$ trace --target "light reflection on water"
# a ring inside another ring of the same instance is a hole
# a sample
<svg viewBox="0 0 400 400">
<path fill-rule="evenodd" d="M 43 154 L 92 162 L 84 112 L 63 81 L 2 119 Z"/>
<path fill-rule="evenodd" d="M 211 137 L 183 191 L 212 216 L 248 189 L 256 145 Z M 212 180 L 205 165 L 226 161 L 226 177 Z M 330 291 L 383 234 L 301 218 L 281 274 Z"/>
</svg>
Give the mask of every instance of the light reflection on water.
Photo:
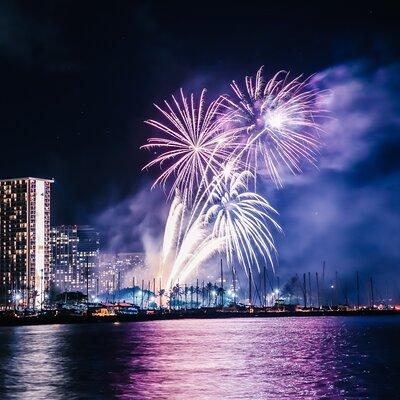
<svg viewBox="0 0 400 400">
<path fill-rule="evenodd" d="M 39 326 L 0 328 L 0 399 L 6 399 L 189 399 L 342 399 L 391 399 L 400 398 L 400 350 L 398 344 L 400 336 L 400 317 L 309 317 L 294 318 L 203 320 L 162 321 L 140 323 Z"/>
</svg>

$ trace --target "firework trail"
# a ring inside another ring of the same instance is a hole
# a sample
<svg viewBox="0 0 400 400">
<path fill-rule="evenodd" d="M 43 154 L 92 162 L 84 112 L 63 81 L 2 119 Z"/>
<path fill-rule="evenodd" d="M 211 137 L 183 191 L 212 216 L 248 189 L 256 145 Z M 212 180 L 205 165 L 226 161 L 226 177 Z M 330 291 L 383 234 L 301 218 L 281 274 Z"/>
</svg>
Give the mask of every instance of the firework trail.
<svg viewBox="0 0 400 400">
<path fill-rule="evenodd" d="M 161 152 L 155 158 L 146 165 L 144 169 L 158 165 L 166 168 L 154 182 L 153 187 L 159 184 L 165 188 L 168 179 L 173 178 L 169 193 L 169 197 L 173 196 L 178 189 L 185 205 L 190 206 L 197 192 L 203 185 L 208 186 L 208 179 L 220 170 L 221 163 L 230 155 L 232 136 L 229 131 L 225 129 L 227 115 L 222 113 L 222 104 L 224 100 L 222 96 L 205 107 L 205 90 L 204 88 L 197 103 L 192 93 L 188 99 L 181 88 L 179 99 L 172 95 L 172 104 L 164 100 L 165 108 L 154 105 L 165 119 L 165 123 L 150 119 L 145 122 L 161 131 L 166 136 L 147 139 L 149 143 L 141 147 Z"/>
<path fill-rule="evenodd" d="M 252 175 L 249 171 L 233 172 L 230 176 L 225 174 L 220 179 L 216 179 L 209 199 L 206 203 L 204 210 L 206 210 L 205 219 L 213 222 L 212 239 L 223 238 L 228 264 L 232 265 L 233 258 L 236 257 L 240 264 L 244 266 L 247 271 L 252 265 L 256 265 L 259 271 L 258 256 L 262 256 L 265 262 L 269 261 L 273 267 L 272 253 L 276 252 L 271 232 L 267 224 L 272 224 L 278 231 L 282 230 L 270 215 L 278 212 L 261 196 L 254 192 L 248 191 L 247 182 Z"/>
<path fill-rule="evenodd" d="M 193 271 L 196 266 L 198 266 L 200 261 L 206 261 L 207 259 L 203 257 L 205 253 L 211 255 L 211 252 L 207 252 L 206 250 L 210 243 L 208 239 L 210 238 L 209 231 L 205 223 L 204 222 L 204 215 L 199 215 L 197 219 L 192 223 L 188 231 L 180 244 L 178 251 L 171 269 L 167 283 L 167 287 L 169 287 L 180 280 L 182 283 L 183 275 L 183 271 L 188 269 L 190 265 L 190 271 Z M 194 260 L 198 260 L 198 264 L 195 264 Z"/>
<path fill-rule="evenodd" d="M 226 254 L 228 265 L 232 265 L 234 260 L 240 263 L 244 268 L 246 273 L 255 265 L 260 272 L 259 264 L 260 258 L 274 266 L 273 256 L 276 252 L 272 234 L 269 226 L 271 225 L 279 231 L 282 230 L 270 215 L 277 213 L 264 198 L 253 192 L 249 192 L 247 188 L 247 181 L 251 175 L 250 171 L 235 172 L 227 174 L 225 169 L 221 175 L 215 178 L 209 195 L 196 219 L 191 226 L 184 239 L 171 273 L 169 283 L 173 283 L 178 280 L 183 281 L 205 261 L 209 259 L 218 252 Z"/>
<path fill-rule="evenodd" d="M 169 276 L 171 267 L 173 265 L 177 249 L 178 244 L 177 239 L 179 236 L 179 234 L 184 208 L 182 201 L 178 192 L 172 201 L 168 217 L 165 225 L 161 259 L 161 263 L 158 275 L 162 280 L 165 276 Z"/>
<path fill-rule="evenodd" d="M 202 242 L 196 251 L 189 260 L 189 262 L 181 269 L 177 278 L 175 278 L 175 282 L 178 280 L 184 282 L 189 278 L 191 278 L 199 269 L 202 265 L 214 256 L 223 252 L 224 250 L 224 238 L 218 238 L 214 241 L 209 240 Z M 174 282 L 174 277 L 171 275 L 171 282 Z"/>
<path fill-rule="evenodd" d="M 278 188 L 283 185 L 282 172 L 286 168 L 294 174 L 302 171 L 301 165 L 303 160 L 315 165 L 317 152 L 320 146 L 319 134 L 321 130 L 315 119 L 323 113 L 317 106 L 323 93 L 310 87 L 309 79 L 301 80 L 301 76 L 289 81 L 289 74 L 283 71 L 279 72 L 270 80 L 265 82 L 262 75 L 262 68 L 259 68 L 255 78 L 246 76 L 245 83 L 246 88 L 244 92 L 234 80 L 231 84 L 235 98 L 225 97 L 228 107 L 228 113 L 236 128 L 236 132 L 242 147 L 235 158 L 244 161 L 247 168 L 256 175 L 264 167 L 267 174 Z"/>
</svg>

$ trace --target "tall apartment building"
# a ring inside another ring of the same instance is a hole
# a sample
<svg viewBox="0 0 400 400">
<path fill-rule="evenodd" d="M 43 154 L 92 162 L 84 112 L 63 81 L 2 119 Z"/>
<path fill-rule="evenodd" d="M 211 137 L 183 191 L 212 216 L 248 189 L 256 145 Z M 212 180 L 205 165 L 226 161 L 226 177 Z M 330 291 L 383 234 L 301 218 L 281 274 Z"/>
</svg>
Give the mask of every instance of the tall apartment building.
<svg viewBox="0 0 400 400">
<path fill-rule="evenodd" d="M 58 291 L 62 292 L 67 291 L 79 291 L 85 293 L 88 288 L 90 294 L 95 293 L 96 287 L 96 274 L 98 269 L 100 245 L 99 234 L 95 229 L 89 226 L 74 226 L 65 226 L 53 227 L 51 230 L 51 278 L 53 287 Z"/>
<path fill-rule="evenodd" d="M 81 281 L 80 272 L 78 265 L 77 246 L 78 242 L 77 227 L 76 225 L 72 226 L 66 226 L 52 227 L 50 236 L 51 248 L 51 284 L 53 288 L 60 292 L 71 291 L 75 291 Z"/>
<path fill-rule="evenodd" d="M 53 180 L 29 177 L 0 180 L 0 307 L 15 307 L 19 305 L 34 307 L 39 307 L 45 300 L 49 285 L 50 259 L 50 206 L 51 184 Z"/>
<path fill-rule="evenodd" d="M 97 275 L 97 289 L 96 294 L 110 293 L 116 290 L 119 290 L 127 287 L 131 287 L 133 283 L 132 279 L 136 274 L 136 278 L 144 275 L 146 267 L 145 264 L 145 253 L 137 252 L 135 253 L 118 253 L 114 254 L 108 253 L 104 253 L 100 254 L 99 267 Z"/>
<path fill-rule="evenodd" d="M 86 287 L 86 280 L 88 283 L 88 289 L 90 294 L 94 294 L 96 291 L 96 276 L 99 264 L 100 242 L 100 235 L 95 229 L 89 226 L 78 226 L 77 234 L 78 238 L 77 254 L 78 258 L 78 265 L 80 269 L 84 284 L 83 289 Z"/>
</svg>

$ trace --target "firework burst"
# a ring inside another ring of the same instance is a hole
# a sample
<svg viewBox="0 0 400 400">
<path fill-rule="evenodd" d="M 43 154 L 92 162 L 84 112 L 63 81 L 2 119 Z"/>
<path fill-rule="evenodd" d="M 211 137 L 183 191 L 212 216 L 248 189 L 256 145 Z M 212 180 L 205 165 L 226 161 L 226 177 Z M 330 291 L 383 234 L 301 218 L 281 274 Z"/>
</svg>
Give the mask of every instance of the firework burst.
<svg viewBox="0 0 400 400">
<path fill-rule="evenodd" d="M 220 168 L 221 164 L 230 154 L 232 135 L 225 128 L 227 115 L 221 112 L 224 99 L 221 97 L 210 103 L 208 107 L 205 106 L 205 90 L 203 90 L 197 103 L 192 93 L 188 99 L 182 89 L 178 98 L 172 95 L 172 103 L 164 101 L 165 108 L 154 105 L 164 118 L 166 122 L 160 122 L 152 119 L 145 122 L 162 132 L 166 136 L 162 137 L 150 138 L 147 144 L 141 147 L 155 151 L 156 157 L 143 168 L 147 168 L 157 165 L 164 169 L 154 183 L 153 187 L 159 184 L 165 188 L 168 180 L 173 176 L 173 181 L 170 187 L 169 196 L 172 196 L 178 189 L 185 204 L 190 206 L 197 191 L 203 186 L 207 187 L 211 178 Z"/>
<path fill-rule="evenodd" d="M 304 160 L 314 165 L 320 144 L 319 136 L 321 130 L 315 119 L 321 115 L 320 109 L 316 106 L 322 93 L 310 87 L 309 79 L 302 80 L 300 76 L 290 80 L 289 74 L 283 71 L 279 72 L 269 81 L 264 81 L 262 74 L 262 68 L 260 68 L 255 77 L 246 77 L 245 82 L 246 90 L 242 91 L 235 81 L 230 85 L 236 97 L 232 98 L 226 97 L 228 112 L 234 125 L 241 144 L 241 149 L 236 156 L 238 160 L 244 160 L 246 168 L 257 174 L 264 168 L 267 174 L 277 186 L 283 186 L 282 171 L 286 168 L 294 174 L 302 171 L 302 161 Z"/>
</svg>

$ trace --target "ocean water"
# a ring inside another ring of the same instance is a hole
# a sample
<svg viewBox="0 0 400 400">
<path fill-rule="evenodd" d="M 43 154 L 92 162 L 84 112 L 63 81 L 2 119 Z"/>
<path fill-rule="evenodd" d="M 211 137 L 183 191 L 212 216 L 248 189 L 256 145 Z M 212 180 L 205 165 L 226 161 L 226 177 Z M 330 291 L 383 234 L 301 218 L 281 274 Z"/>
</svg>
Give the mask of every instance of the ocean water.
<svg viewBox="0 0 400 400">
<path fill-rule="evenodd" d="M 158 321 L 138 323 L 61 325 L 13 327 L 0 327 L 0 399 L 219 399 L 400 399 L 400 316 L 382 317 L 311 317 Z"/>
</svg>

